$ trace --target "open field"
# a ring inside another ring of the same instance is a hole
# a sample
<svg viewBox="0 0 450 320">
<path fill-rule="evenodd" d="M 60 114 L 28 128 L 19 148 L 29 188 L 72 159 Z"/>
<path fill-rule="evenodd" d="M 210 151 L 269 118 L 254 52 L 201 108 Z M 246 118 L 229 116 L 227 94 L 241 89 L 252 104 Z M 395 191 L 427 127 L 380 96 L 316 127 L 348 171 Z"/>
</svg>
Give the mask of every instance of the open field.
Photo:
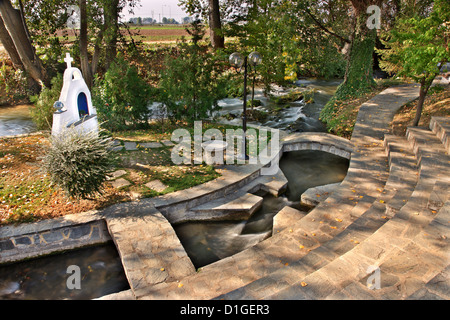
<svg viewBox="0 0 450 320">
<path fill-rule="evenodd" d="M 185 29 L 186 26 L 182 25 L 146 25 L 144 26 L 130 26 L 131 35 L 134 40 L 139 40 L 145 42 L 174 42 L 178 40 L 183 36 L 189 36 Z M 74 30 L 61 30 L 56 33 L 61 38 L 68 37 L 68 41 L 75 41 L 75 34 Z M 129 38 L 130 35 L 126 29 L 122 29 L 122 34 Z"/>
</svg>

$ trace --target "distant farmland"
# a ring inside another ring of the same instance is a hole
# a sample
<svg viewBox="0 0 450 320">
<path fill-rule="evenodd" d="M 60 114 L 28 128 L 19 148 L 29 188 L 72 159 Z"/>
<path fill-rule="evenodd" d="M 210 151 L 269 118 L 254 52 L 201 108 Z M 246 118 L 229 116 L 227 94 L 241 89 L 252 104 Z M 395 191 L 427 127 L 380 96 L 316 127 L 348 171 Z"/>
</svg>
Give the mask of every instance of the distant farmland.
<svg viewBox="0 0 450 320">
<path fill-rule="evenodd" d="M 181 25 L 146 25 L 142 26 L 130 26 L 131 35 L 133 39 L 138 40 L 145 42 L 174 42 L 178 40 L 183 36 L 187 37 L 189 36 L 185 29 L 185 26 Z M 68 41 L 75 41 L 75 34 L 73 30 L 67 30 L 65 31 L 58 31 L 58 36 L 63 37 L 65 32 L 68 36 Z M 127 37 L 131 36 L 125 29 L 122 29 L 122 33 Z"/>
</svg>

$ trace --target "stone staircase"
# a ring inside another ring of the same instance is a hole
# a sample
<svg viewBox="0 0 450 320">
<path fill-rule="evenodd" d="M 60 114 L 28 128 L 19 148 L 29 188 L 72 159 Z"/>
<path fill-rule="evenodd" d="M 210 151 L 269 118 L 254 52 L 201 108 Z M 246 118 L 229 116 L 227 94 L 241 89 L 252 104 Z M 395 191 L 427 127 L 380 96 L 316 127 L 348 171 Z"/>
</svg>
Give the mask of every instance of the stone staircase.
<svg viewBox="0 0 450 320">
<path fill-rule="evenodd" d="M 389 161 L 389 177 L 384 188 L 369 209 L 338 235 L 310 252 L 302 258 L 291 264 L 236 290 L 219 296 L 218 299 L 394 299 L 418 298 L 449 299 L 448 275 L 450 260 L 448 248 L 450 200 L 449 183 L 450 172 L 449 168 L 450 158 L 442 142 L 447 141 L 448 132 L 440 135 L 424 128 L 410 128 L 406 138 L 385 135 L 385 146 Z M 378 268 L 381 288 L 373 290 L 369 289 L 372 272 Z M 448 119 L 434 118 L 430 128 L 441 127 Z"/>
</svg>

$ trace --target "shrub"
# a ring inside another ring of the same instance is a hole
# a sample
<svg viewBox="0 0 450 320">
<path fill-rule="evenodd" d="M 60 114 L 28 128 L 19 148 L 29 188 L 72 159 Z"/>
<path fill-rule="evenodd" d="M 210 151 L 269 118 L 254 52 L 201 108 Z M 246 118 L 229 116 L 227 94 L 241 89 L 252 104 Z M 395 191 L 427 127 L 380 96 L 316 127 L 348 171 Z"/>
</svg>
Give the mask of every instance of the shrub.
<svg viewBox="0 0 450 320">
<path fill-rule="evenodd" d="M 51 80 L 51 88 L 44 87 L 39 95 L 33 96 L 30 99 L 34 106 L 30 108 L 30 113 L 33 121 L 36 125 L 39 130 L 52 130 L 54 108 L 53 107 L 54 103 L 59 100 L 61 91 L 63 84 L 63 78 L 62 74 L 59 74 Z"/>
<path fill-rule="evenodd" d="M 93 102 L 97 110 L 99 120 L 105 128 L 111 131 L 117 131 L 129 129 L 135 129 L 147 124 L 148 118 L 150 112 L 148 108 L 150 98 L 152 93 L 152 89 L 143 79 L 139 77 L 136 67 L 130 65 L 123 58 L 119 57 L 115 63 L 113 63 L 105 74 L 103 79 L 97 78 L 95 81 L 95 86 L 93 90 Z"/>
<path fill-rule="evenodd" d="M 102 137 L 93 132 L 86 133 L 77 131 L 73 127 L 67 129 L 57 136 L 51 137 L 51 145 L 43 160 L 43 169 L 50 175 L 51 181 L 65 191 L 68 197 L 79 198 L 87 198 L 102 193 L 102 186 L 113 167 L 114 159 L 110 150 L 112 149 L 112 139 Z"/>
<path fill-rule="evenodd" d="M 200 46 L 194 38 L 193 43 L 189 43 L 183 39 L 178 45 L 179 55 L 174 58 L 171 57 L 165 60 L 165 69 L 161 74 L 160 88 L 161 98 L 166 106 L 171 117 L 176 120 L 184 120 L 191 122 L 211 116 L 212 112 L 218 108 L 218 100 L 226 96 L 226 91 L 225 80 L 221 75 L 221 61 L 224 58 L 218 53 L 213 53 L 204 46 Z"/>
</svg>

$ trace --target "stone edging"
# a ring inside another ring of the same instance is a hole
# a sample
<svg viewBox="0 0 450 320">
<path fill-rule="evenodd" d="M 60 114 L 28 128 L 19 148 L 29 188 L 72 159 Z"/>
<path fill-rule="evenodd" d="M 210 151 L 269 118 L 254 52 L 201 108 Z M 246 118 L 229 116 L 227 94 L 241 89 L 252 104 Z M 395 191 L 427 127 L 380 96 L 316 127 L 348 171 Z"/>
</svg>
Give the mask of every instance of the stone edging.
<svg viewBox="0 0 450 320">
<path fill-rule="evenodd" d="M 12 262 L 57 252 L 105 242 L 111 240 L 104 221 L 111 211 L 117 211 L 118 207 L 129 205 L 125 203 L 112 206 L 103 210 L 93 211 L 65 216 L 61 218 L 41 221 L 34 223 L 0 227 L 0 264 L 7 262 Z M 182 222 L 182 216 L 185 211 L 191 208 L 210 201 L 221 198 L 246 185 L 260 176 L 261 165 L 244 165 L 240 166 L 223 167 L 223 176 L 213 181 L 185 190 L 180 191 L 155 198 L 144 199 L 128 204 L 136 208 L 142 208 L 153 207 L 160 211 L 169 222 Z M 289 136 L 284 138 L 279 152 L 276 156 L 281 157 L 283 152 L 298 150 L 320 150 L 349 158 L 352 150 L 351 141 L 324 133 L 297 133 Z M 143 209 L 137 209 L 139 213 Z"/>
</svg>

